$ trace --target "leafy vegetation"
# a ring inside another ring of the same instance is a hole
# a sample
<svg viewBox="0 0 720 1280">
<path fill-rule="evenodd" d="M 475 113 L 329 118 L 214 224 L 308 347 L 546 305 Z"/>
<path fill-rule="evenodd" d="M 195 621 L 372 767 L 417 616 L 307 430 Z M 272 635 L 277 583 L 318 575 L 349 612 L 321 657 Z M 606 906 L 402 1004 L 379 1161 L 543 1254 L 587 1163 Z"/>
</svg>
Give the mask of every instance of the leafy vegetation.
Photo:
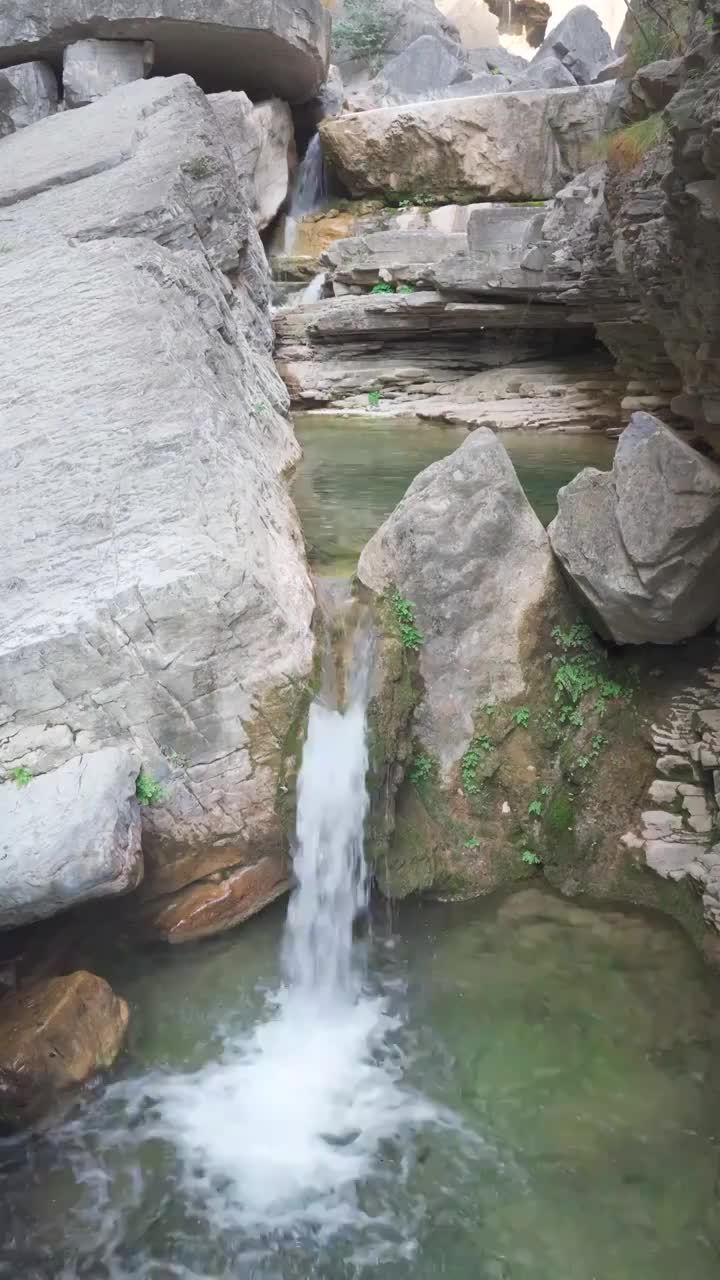
<svg viewBox="0 0 720 1280">
<path fill-rule="evenodd" d="M 603 716 L 608 700 L 629 699 L 632 695 L 632 689 L 609 677 L 605 668 L 605 653 L 597 643 L 589 626 L 583 623 L 576 623 L 567 632 L 556 626 L 552 633 L 554 639 L 561 652 L 561 659 L 554 672 L 555 701 L 559 706 L 559 722 L 564 724 L 582 728 L 584 717 L 580 704 L 587 693 L 595 692 L 598 696 L 593 708 Z"/>
<path fill-rule="evenodd" d="M 381 394 L 379 390 L 375 389 L 368 393 L 368 404 L 369 408 L 377 408 L 380 404 Z"/>
<path fill-rule="evenodd" d="M 364 59 L 369 62 L 372 69 L 376 68 L 385 49 L 390 36 L 390 20 L 381 0 L 345 0 L 342 16 L 334 22 L 333 35 L 335 47 L 348 51 L 353 58 Z"/>
<path fill-rule="evenodd" d="M 160 783 L 142 766 L 136 782 L 136 796 L 141 806 L 151 806 L 163 800 L 166 794 Z"/>
<path fill-rule="evenodd" d="M 394 285 L 388 282 L 380 281 L 373 286 L 370 292 L 375 295 L 385 295 L 392 294 L 396 291 Z"/>
<path fill-rule="evenodd" d="M 9 770 L 7 776 L 9 780 L 13 782 L 20 788 L 27 786 L 32 779 L 33 775 L 31 771 L 26 766 L 18 766 Z"/>
<path fill-rule="evenodd" d="M 647 153 L 662 142 L 667 135 L 668 129 L 662 114 L 658 112 L 644 119 L 617 131 L 610 135 L 607 144 L 607 157 L 609 166 L 616 172 L 627 172 L 635 168 Z"/>
<path fill-rule="evenodd" d="M 465 841 L 464 847 L 471 849 L 478 848 L 481 842 L 479 836 L 473 835 Z"/>
<path fill-rule="evenodd" d="M 410 779 L 421 792 L 428 784 L 436 780 L 438 772 L 438 764 L 434 757 L 427 753 L 419 752 L 413 756 L 408 773 Z"/>
<path fill-rule="evenodd" d="M 523 706 L 515 710 L 512 715 L 512 719 L 515 725 L 526 728 L 528 727 L 530 721 L 531 715 L 529 708 Z"/>
<path fill-rule="evenodd" d="M 418 651 L 423 643 L 423 637 L 416 625 L 416 608 L 414 604 L 402 596 L 396 589 L 390 596 L 390 606 L 398 626 L 403 647 L 412 651 Z"/>
<path fill-rule="evenodd" d="M 521 857 L 523 863 L 536 866 L 541 865 L 542 860 L 538 854 L 531 850 L 527 849 L 522 852 Z"/>
<path fill-rule="evenodd" d="M 477 776 L 478 767 L 483 760 L 494 748 L 494 744 L 491 738 L 485 734 L 474 736 L 461 761 L 461 773 L 463 790 L 466 796 L 477 796 L 481 790 L 481 784 Z"/>
<path fill-rule="evenodd" d="M 628 51 L 626 65 L 629 71 L 633 74 L 643 67 L 657 61 L 674 58 L 683 52 L 686 43 L 684 31 L 675 25 L 669 15 L 665 15 L 657 12 L 651 18 L 647 17 L 641 21 L 634 13 L 636 27 Z M 681 27 L 685 27 L 687 18 L 681 17 L 679 21 Z"/>
<path fill-rule="evenodd" d="M 528 806 L 528 814 L 533 817 L 541 817 L 543 813 L 543 806 L 542 801 L 538 799 L 533 799 Z"/>
</svg>

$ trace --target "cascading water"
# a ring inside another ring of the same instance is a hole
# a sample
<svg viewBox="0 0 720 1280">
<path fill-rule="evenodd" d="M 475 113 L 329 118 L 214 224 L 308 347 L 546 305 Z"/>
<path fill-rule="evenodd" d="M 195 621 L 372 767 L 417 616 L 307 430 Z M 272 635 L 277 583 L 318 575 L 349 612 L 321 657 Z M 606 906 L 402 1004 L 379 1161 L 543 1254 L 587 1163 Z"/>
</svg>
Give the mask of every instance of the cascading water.
<svg viewBox="0 0 720 1280">
<path fill-rule="evenodd" d="M 292 255 L 295 246 L 298 221 L 304 216 L 322 207 L 327 197 L 327 180 L 320 136 L 316 133 L 312 138 L 297 173 L 291 196 L 289 209 L 285 224 L 284 243 L 284 251 L 286 255 Z"/>
<path fill-rule="evenodd" d="M 284 983 L 274 999 L 271 1016 L 246 1039 L 229 1047 L 222 1062 L 205 1067 L 200 1073 L 163 1081 L 159 1103 L 162 1132 L 172 1132 L 175 1144 L 186 1157 L 186 1177 L 201 1202 L 214 1201 L 214 1216 L 251 1232 L 299 1228 L 302 1223 L 331 1233 L 341 1227 L 362 1225 L 363 1217 L 352 1188 L 372 1171 L 382 1142 L 437 1117 L 436 1109 L 402 1084 L 402 1062 L 390 1042 L 397 1025 L 382 996 L 365 988 L 364 948 L 353 940 L 355 923 L 368 909 L 368 879 L 363 847 L 368 802 L 366 716 L 373 642 L 367 617 L 361 617 L 351 638 L 347 706 L 336 706 L 334 664 L 328 660 L 322 690 L 312 705 L 298 786 L 297 847 L 293 863 L 298 884 L 290 900 L 283 944 Z"/>
</svg>

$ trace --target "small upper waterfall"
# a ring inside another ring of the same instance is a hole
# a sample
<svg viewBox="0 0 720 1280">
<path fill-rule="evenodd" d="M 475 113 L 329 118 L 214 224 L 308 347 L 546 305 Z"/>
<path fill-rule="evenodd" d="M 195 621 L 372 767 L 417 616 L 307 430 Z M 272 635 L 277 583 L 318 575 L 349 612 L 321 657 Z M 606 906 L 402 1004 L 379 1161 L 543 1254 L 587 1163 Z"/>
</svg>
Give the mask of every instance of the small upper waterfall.
<svg viewBox="0 0 720 1280">
<path fill-rule="evenodd" d="M 304 216 L 323 206 L 327 196 L 327 181 L 322 147 L 319 134 L 314 133 L 297 173 L 290 200 L 290 204 L 285 226 L 284 252 L 290 256 L 294 249 L 298 221 Z"/>
</svg>

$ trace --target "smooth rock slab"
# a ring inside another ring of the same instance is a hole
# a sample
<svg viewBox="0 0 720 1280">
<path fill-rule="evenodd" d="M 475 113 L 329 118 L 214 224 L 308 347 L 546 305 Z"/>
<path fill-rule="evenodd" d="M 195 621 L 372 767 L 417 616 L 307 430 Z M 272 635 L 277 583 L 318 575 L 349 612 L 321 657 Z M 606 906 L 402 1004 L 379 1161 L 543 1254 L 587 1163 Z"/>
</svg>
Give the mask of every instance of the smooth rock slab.
<svg viewBox="0 0 720 1280">
<path fill-rule="evenodd" d="M 0 114 L 9 118 L 15 130 L 24 128 L 56 112 L 58 104 L 58 85 L 54 70 L 44 62 L 36 61 L 10 67 L 0 71 Z"/>
<path fill-rule="evenodd" d="M 0 1125 L 17 1128 L 31 1122 L 51 1106 L 57 1092 L 81 1084 L 96 1072 L 110 1067 L 120 1051 L 128 1024 L 128 1007 L 125 1000 L 115 995 L 106 981 L 86 971 L 79 971 L 70 975 L 39 981 L 0 999 Z"/>
<path fill-rule="evenodd" d="M 211 3 L 207 0 L 35 0 L 29 17 L 27 0 L 4 0 L 0 8 L 0 66 L 43 57 L 59 68 L 65 46 L 83 38 L 153 41 L 156 48 L 156 72 L 162 76 L 188 72 L 205 90 L 243 89 L 256 98 L 277 94 L 289 101 L 303 102 L 314 94 L 325 80 L 329 59 L 331 17 L 320 0 L 226 0 Z"/>
<path fill-rule="evenodd" d="M 146 78 L 152 68 L 154 57 L 154 49 L 151 41 L 137 42 L 130 41 L 82 40 L 67 46 L 63 56 L 63 78 L 64 102 L 67 107 L 81 107 L 125 84 Z"/>
<path fill-rule="evenodd" d="M 611 473 L 586 469 L 558 493 L 558 515 L 548 529 L 553 548 L 570 580 L 592 613 L 601 632 L 618 644 L 675 643 L 700 632 L 720 615 L 720 468 L 688 446 L 655 417 L 637 412 L 620 438 Z"/>
<path fill-rule="evenodd" d="M 376 194 L 390 196 L 420 191 L 449 201 L 473 195 L 479 199 L 516 200 L 548 198 L 595 160 L 611 86 L 597 85 L 563 90 L 497 94 L 463 99 L 435 101 L 358 113 L 323 122 L 320 129 L 325 154 L 353 196 Z"/>
<path fill-rule="evenodd" d="M 23 787 L 10 780 L 0 785 L 0 928 L 8 928 L 52 915 L 84 901 L 127 892 L 140 882 L 143 872 L 140 811 L 134 793 L 139 767 L 137 760 L 121 748 L 111 748 L 75 757 L 60 767 L 32 779 Z"/>
<path fill-rule="evenodd" d="M 290 884 L 289 868 L 285 858 L 268 855 L 255 864 L 231 869 L 228 873 L 191 884 L 168 899 L 157 899 L 141 910 L 141 924 L 146 934 L 172 944 L 191 942 L 214 935 L 236 926 L 258 912 L 289 890 Z"/>
</svg>

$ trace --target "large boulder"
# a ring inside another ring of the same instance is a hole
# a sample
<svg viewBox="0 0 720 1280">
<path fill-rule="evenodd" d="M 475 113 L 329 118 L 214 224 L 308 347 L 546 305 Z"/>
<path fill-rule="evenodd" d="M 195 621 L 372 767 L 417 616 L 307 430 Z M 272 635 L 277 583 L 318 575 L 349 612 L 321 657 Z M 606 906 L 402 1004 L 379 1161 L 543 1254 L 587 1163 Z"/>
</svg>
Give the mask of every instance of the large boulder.
<svg viewBox="0 0 720 1280">
<path fill-rule="evenodd" d="M 387 196 L 419 192 L 440 198 L 526 200 L 550 197 L 595 158 L 612 85 L 597 85 L 551 92 L 506 93 L 451 101 L 428 102 L 402 108 L 389 108 L 348 115 L 320 125 L 325 154 L 354 196 L 377 193 Z"/>
<path fill-rule="evenodd" d="M 531 63 L 531 70 L 546 62 L 559 61 L 572 76 L 577 84 L 590 85 L 599 73 L 614 57 L 610 38 L 596 12 L 587 5 L 577 5 L 549 32 Z"/>
<path fill-rule="evenodd" d="M 54 113 L 58 105 L 58 85 L 54 71 L 45 63 L 37 61 L 8 67 L 0 71 L 0 114 L 8 117 L 15 130 L 23 128 Z"/>
<path fill-rule="evenodd" d="M 610 474 L 586 469 L 559 493 L 559 511 L 549 530 L 553 549 L 570 581 L 592 613 L 599 631 L 619 644 L 672 644 L 699 633 L 720 615 L 720 469 L 685 443 L 660 421 L 646 413 L 637 412 L 621 437 Z"/>
<path fill-rule="evenodd" d="M 126 750 L 109 748 L 72 758 L 58 768 L 33 778 L 21 773 L 0 785 L 0 928 L 13 927 L 48 916 L 88 900 L 127 892 L 138 884 L 143 874 L 140 813 L 135 793 L 139 764 Z"/>
<path fill-rule="evenodd" d="M 103 979 L 85 971 L 79 971 L 69 975 L 34 982 L 0 999 L 0 1129 L 15 1129 L 31 1123 L 53 1104 L 58 1094 L 82 1083 L 99 1071 L 111 1067 L 121 1049 L 128 1023 L 128 1006 Z"/>
<path fill-rule="evenodd" d="M 321 257 L 321 265 L 329 274 L 332 280 L 347 285 L 372 286 L 382 280 L 413 285 L 427 277 L 429 267 L 465 245 L 465 236 L 458 234 L 446 234 L 429 229 L 420 231 L 381 231 L 337 241 L 326 249 Z"/>
<path fill-rule="evenodd" d="M 228 92 L 208 96 L 228 142 L 238 176 L 246 185 L 246 191 L 258 230 L 263 230 L 272 222 L 287 198 L 297 159 L 295 149 L 292 111 L 286 103 L 276 97 L 254 105 L 244 92 Z"/>
<path fill-rule="evenodd" d="M 143 810 L 147 884 L 162 870 L 163 891 L 284 847 L 284 817 L 277 800 L 313 660 L 313 596 L 297 520 L 282 476 L 300 454 L 284 413 L 288 398 L 271 362 L 267 264 L 212 107 L 188 76 L 135 82 L 80 110 L 55 116 L 3 141 L 0 174 L 4 251 L 0 258 L 0 338 L 4 463 L 1 473 L 5 616 L 0 662 L 3 710 L 2 762 L 40 773 L 105 746 L 128 745 L 164 788 L 162 802 Z"/>
<path fill-rule="evenodd" d="M 425 691 L 416 714 L 416 732 L 424 749 L 437 758 L 443 780 L 448 783 L 474 735 L 476 715 L 485 704 L 519 699 L 526 693 L 538 635 L 538 609 L 551 609 L 550 597 L 560 592 L 559 578 L 545 531 L 527 501 L 508 454 L 493 432 L 481 428 L 471 434 L 461 447 L 417 476 L 396 508 L 365 547 L 358 563 L 358 580 L 379 596 L 394 588 L 415 605 L 419 630 L 423 637 L 419 665 Z"/>
<path fill-rule="evenodd" d="M 82 107 L 118 87 L 146 77 L 152 69 L 155 49 L 150 41 L 93 40 L 89 39 L 74 42 L 66 47 L 63 57 L 63 82 L 65 108 Z"/>
<path fill-rule="evenodd" d="M 289 101 L 303 102 L 314 94 L 325 79 L 329 58 L 331 18 L 321 0 L 304 0 L 300 7 L 289 0 L 223 0 L 223 4 L 208 4 L 207 0 L 36 0 L 29 18 L 27 0 L 5 0 L 0 10 L 0 66 L 40 57 L 60 68 L 64 47 L 85 37 L 106 40 L 152 41 L 156 49 L 156 73 L 167 76 L 186 71 L 207 90 L 243 89 L 255 98 L 278 94 Z"/>
</svg>

